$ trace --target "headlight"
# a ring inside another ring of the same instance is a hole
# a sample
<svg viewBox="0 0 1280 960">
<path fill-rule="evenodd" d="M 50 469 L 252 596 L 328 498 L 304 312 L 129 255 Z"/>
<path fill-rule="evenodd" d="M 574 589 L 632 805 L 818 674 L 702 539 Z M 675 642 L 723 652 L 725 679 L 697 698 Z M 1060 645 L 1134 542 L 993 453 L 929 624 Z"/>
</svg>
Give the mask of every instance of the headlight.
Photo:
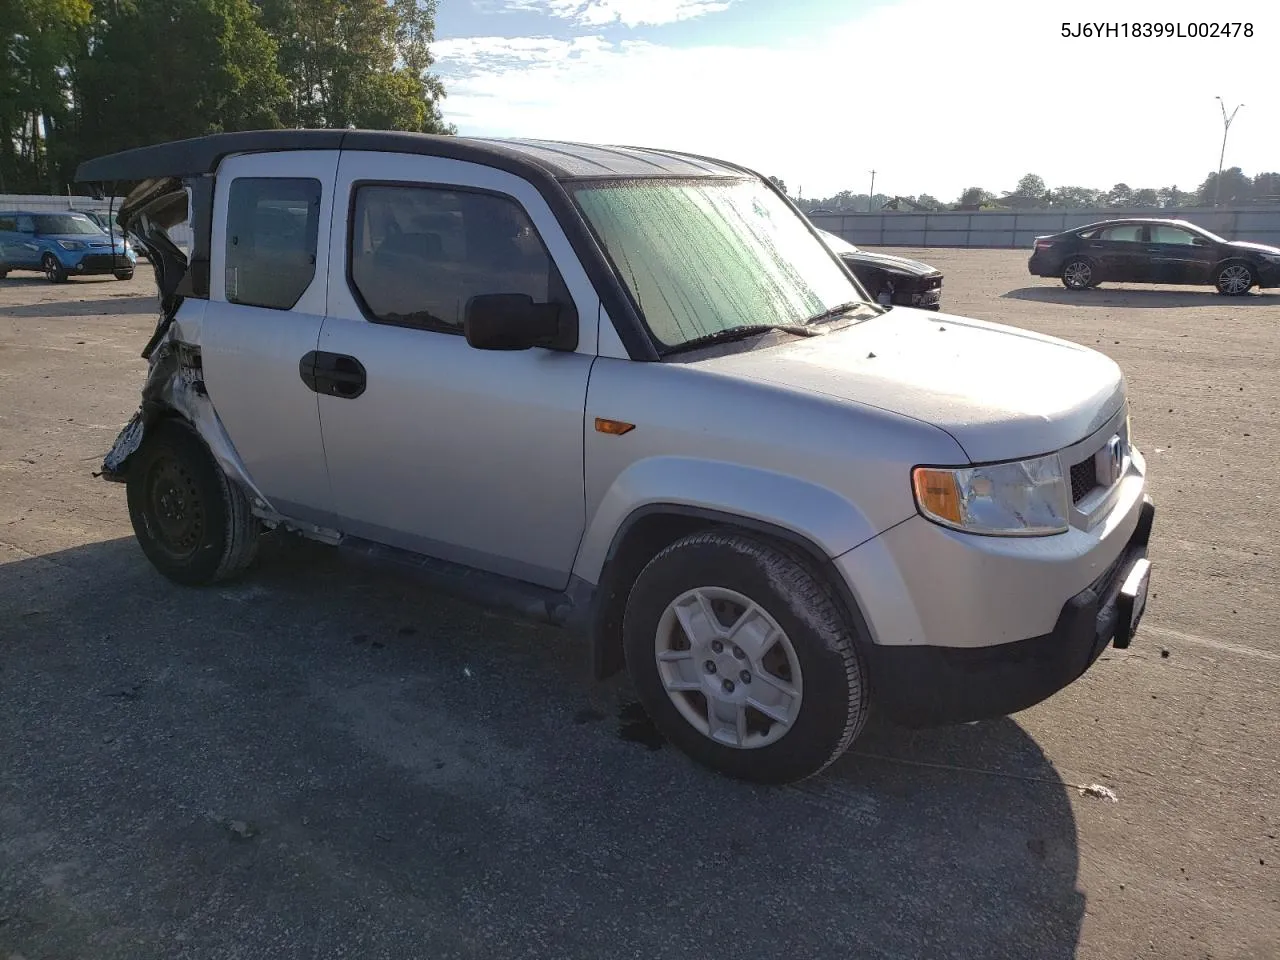
<svg viewBox="0 0 1280 960">
<path fill-rule="evenodd" d="M 63 249 L 70 250 L 77 250 L 84 249 L 84 243 L 73 240 L 58 240 L 57 242 Z"/>
<path fill-rule="evenodd" d="M 1274 264 L 1280 264 L 1280 254 L 1262 254 L 1261 259 Z"/>
<path fill-rule="evenodd" d="M 1039 536 L 1066 532 L 1069 528 L 1070 493 L 1058 455 L 1051 455 L 1030 460 L 957 468 L 917 467 L 911 476 L 918 509 L 929 519 L 944 526 L 970 533 L 1001 536 Z"/>
</svg>

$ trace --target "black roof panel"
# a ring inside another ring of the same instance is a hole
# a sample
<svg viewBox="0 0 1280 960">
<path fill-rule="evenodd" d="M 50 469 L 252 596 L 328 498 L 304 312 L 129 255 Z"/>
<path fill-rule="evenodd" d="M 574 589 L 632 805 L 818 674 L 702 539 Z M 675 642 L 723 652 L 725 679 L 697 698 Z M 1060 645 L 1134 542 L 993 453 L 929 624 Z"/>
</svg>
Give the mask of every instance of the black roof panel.
<svg viewBox="0 0 1280 960">
<path fill-rule="evenodd" d="M 541 174 L 559 179 L 632 176 L 741 176 L 744 171 L 718 161 L 660 150 L 525 139 L 470 138 L 399 132 L 352 130 L 269 130 L 224 133 L 142 147 L 86 161 L 77 168 L 76 180 L 102 183 L 212 174 L 225 156 L 238 153 L 337 149 L 411 153 L 477 162 L 507 168 L 532 168 Z"/>
</svg>

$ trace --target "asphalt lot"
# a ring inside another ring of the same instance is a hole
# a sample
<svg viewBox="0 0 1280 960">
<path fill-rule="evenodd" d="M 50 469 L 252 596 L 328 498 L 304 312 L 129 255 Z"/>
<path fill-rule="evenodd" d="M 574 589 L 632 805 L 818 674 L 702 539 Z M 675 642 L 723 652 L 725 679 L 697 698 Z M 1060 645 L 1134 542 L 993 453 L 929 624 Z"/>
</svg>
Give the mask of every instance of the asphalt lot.
<svg viewBox="0 0 1280 960">
<path fill-rule="evenodd" d="M 220 589 L 182 590 L 155 574 L 133 542 L 121 487 L 91 477 L 135 403 L 146 365 L 137 355 L 154 325 L 148 270 L 131 282 L 82 280 L 57 288 L 32 275 L 0 281 L 0 959 L 600 957 L 1280 958 L 1280 515 L 1274 506 L 1280 433 L 1280 294 L 1231 301 L 1201 290 L 1109 287 L 1079 295 L 1025 273 L 1025 251 L 904 251 L 943 268 L 947 309 L 1063 336 L 1105 351 L 1124 366 L 1158 505 L 1150 611 L 1131 650 L 1109 652 L 1085 678 L 1048 702 L 1009 719 L 922 733 L 877 724 L 822 778 L 768 790 L 717 779 L 651 739 L 622 681 L 594 685 L 582 650 L 566 637 L 426 593 L 409 579 L 351 564 L 318 544 L 270 543 L 252 577 Z M 1091 783 L 1111 788 L 1116 803 L 1080 792 Z"/>
</svg>

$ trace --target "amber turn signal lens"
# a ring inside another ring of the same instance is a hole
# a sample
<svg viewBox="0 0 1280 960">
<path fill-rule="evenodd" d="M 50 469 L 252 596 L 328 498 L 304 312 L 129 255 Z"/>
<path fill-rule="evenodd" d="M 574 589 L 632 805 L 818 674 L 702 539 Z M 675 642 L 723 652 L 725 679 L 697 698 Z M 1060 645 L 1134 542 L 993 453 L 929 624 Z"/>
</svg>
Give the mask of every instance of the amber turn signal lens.
<svg viewBox="0 0 1280 960">
<path fill-rule="evenodd" d="M 961 521 L 960 493 L 957 484 L 957 479 L 953 471 L 919 467 L 914 470 L 912 477 L 915 496 L 918 503 L 924 511 L 940 519 L 959 525 Z"/>
<path fill-rule="evenodd" d="M 599 432 L 606 434 L 618 436 L 628 433 L 635 428 L 635 424 L 604 418 L 597 417 L 595 420 L 595 429 Z"/>
</svg>

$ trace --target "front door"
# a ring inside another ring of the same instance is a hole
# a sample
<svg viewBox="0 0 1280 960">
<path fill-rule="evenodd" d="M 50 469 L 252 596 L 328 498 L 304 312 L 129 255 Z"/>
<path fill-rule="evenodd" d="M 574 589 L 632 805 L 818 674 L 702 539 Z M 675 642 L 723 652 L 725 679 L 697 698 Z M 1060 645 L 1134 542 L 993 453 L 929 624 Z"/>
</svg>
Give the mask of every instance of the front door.
<svg viewBox="0 0 1280 960">
<path fill-rule="evenodd" d="M 1157 282 L 1173 284 L 1203 284 L 1209 282 L 1216 255 L 1216 246 L 1207 238 L 1172 224 L 1152 224 L 1150 228 L 1149 254 L 1152 259 L 1153 277 Z"/>
<path fill-rule="evenodd" d="M 40 268 L 41 262 L 41 251 L 36 236 L 35 218 L 30 215 L 17 215 L 16 220 L 16 232 L 9 235 L 9 239 L 6 243 L 6 255 L 11 266 L 32 269 Z"/>
<path fill-rule="evenodd" d="M 333 180 L 338 163 L 336 150 L 238 156 L 223 163 L 218 170 L 210 254 L 210 296 L 200 334 L 205 383 L 216 411 L 252 479 L 279 512 L 304 520 L 326 524 L 329 495 L 316 395 L 299 376 L 299 358 L 316 347 L 326 307 L 330 218 L 333 205 Z"/>
<path fill-rule="evenodd" d="M 338 210 L 332 237 L 329 311 L 319 343 L 321 362 L 341 376 L 320 393 L 319 403 L 334 503 L 343 532 L 552 588 L 565 588 L 585 525 L 584 418 L 587 384 L 596 349 L 599 301 L 546 202 L 527 181 L 493 168 L 441 158 L 355 152 L 343 154 L 338 175 Z M 575 353 L 541 349 L 506 352 L 472 349 L 463 337 L 463 316 L 470 296 L 515 292 L 577 312 L 580 342 Z"/>
</svg>

